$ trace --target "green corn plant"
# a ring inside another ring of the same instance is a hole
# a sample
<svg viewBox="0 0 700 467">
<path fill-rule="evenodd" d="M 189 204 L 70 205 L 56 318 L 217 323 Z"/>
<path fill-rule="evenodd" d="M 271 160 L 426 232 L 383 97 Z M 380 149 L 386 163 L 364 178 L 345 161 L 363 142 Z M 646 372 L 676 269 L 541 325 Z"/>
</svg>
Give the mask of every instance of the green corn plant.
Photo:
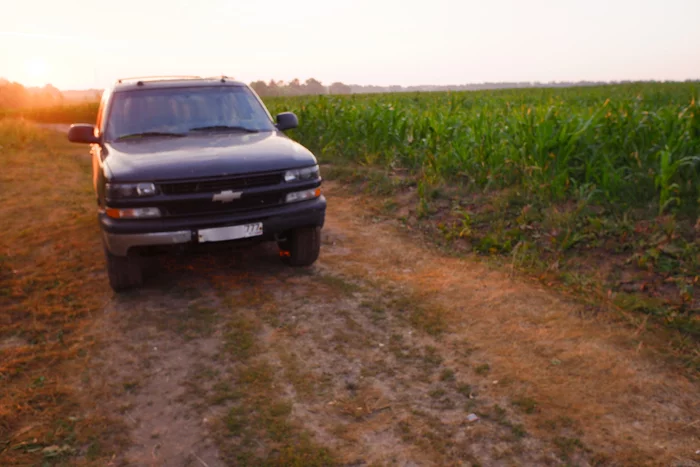
<svg viewBox="0 0 700 467">
<path fill-rule="evenodd" d="M 593 193 L 594 200 L 627 204 L 657 203 L 661 212 L 685 206 L 694 207 L 700 194 L 700 113 L 696 100 L 696 85 L 692 83 L 631 83 L 633 84 L 563 89 L 519 89 L 473 92 L 379 94 L 342 96 L 314 96 L 265 99 L 272 113 L 291 109 L 299 114 L 300 126 L 291 135 L 316 152 L 321 160 L 346 161 L 393 169 L 404 168 L 432 182 L 440 180 L 484 190 L 521 187 L 545 200 L 577 199 Z"/>
<path fill-rule="evenodd" d="M 675 182 L 679 168 L 686 166 L 692 166 L 697 159 L 696 157 L 684 157 L 673 161 L 673 154 L 668 147 L 659 152 L 659 168 L 658 173 L 655 177 L 655 185 L 659 193 L 659 215 L 663 214 L 674 202 L 677 206 L 681 204 L 681 200 L 679 196 L 680 188 L 679 184 Z"/>
</svg>

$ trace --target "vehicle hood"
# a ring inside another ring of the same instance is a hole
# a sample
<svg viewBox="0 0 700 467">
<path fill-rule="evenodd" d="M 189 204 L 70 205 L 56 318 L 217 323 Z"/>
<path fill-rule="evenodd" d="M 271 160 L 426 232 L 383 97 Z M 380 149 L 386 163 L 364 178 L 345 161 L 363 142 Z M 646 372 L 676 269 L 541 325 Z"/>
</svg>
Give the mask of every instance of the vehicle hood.
<svg viewBox="0 0 700 467">
<path fill-rule="evenodd" d="M 107 176 L 110 180 L 123 182 L 138 181 L 153 181 L 222 176 L 258 172 L 281 170 L 305 167 L 316 164 L 316 159 L 312 153 L 301 145 L 293 141 L 279 131 L 255 133 L 221 133 L 211 132 L 180 137 L 148 137 L 104 144 L 106 154 L 105 165 L 108 172 Z"/>
</svg>

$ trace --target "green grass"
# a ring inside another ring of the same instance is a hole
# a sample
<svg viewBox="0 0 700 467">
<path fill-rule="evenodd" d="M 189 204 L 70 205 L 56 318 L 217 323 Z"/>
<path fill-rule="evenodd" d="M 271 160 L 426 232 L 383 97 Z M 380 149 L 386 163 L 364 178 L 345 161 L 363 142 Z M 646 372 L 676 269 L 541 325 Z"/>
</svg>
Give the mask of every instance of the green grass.
<svg viewBox="0 0 700 467">
<path fill-rule="evenodd" d="M 512 400 L 512 405 L 517 407 L 525 413 L 528 414 L 532 414 L 536 412 L 538 404 L 534 399 L 524 396 Z"/>
<path fill-rule="evenodd" d="M 553 440 L 554 445 L 558 448 L 563 459 L 568 460 L 576 451 L 581 450 L 586 450 L 585 446 L 580 439 L 576 438 L 558 437 Z"/>
</svg>

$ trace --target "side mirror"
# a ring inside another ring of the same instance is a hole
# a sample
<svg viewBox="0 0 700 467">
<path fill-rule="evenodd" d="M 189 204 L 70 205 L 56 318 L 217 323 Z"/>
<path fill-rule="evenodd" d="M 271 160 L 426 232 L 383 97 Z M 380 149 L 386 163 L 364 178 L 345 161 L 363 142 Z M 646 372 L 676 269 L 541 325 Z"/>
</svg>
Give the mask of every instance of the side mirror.
<svg viewBox="0 0 700 467">
<path fill-rule="evenodd" d="M 95 136 L 95 126 L 87 124 L 72 124 L 68 132 L 68 140 L 75 143 L 86 143 L 90 144 L 97 143 L 101 140 Z"/>
<path fill-rule="evenodd" d="M 294 113 L 290 112 L 284 112 L 277 115 L 276 120 L 276 126 L 280 131 L 284 131 L 289 129 L 298 128 L 298 118 Z"/>
</svg>

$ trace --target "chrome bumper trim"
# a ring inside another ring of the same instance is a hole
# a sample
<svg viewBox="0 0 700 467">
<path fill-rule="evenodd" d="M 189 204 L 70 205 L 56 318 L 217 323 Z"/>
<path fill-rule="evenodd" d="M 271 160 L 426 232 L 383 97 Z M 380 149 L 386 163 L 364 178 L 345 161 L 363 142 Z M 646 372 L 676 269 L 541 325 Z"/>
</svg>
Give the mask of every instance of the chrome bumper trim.
<svg viewBox="0 0 700 467">
<path fill-rule="evenodd" d="M 186 231 L 163 232 L 136 234 L 115 234 L 103 232 L 105 243 L 109 252 L 116 256 L 126 256 L 128 252 L 129 248 L 136 246 L 169 245 L 187 243 L 192 242 L 192 232 L 188 230 Z"/>
</svg>

